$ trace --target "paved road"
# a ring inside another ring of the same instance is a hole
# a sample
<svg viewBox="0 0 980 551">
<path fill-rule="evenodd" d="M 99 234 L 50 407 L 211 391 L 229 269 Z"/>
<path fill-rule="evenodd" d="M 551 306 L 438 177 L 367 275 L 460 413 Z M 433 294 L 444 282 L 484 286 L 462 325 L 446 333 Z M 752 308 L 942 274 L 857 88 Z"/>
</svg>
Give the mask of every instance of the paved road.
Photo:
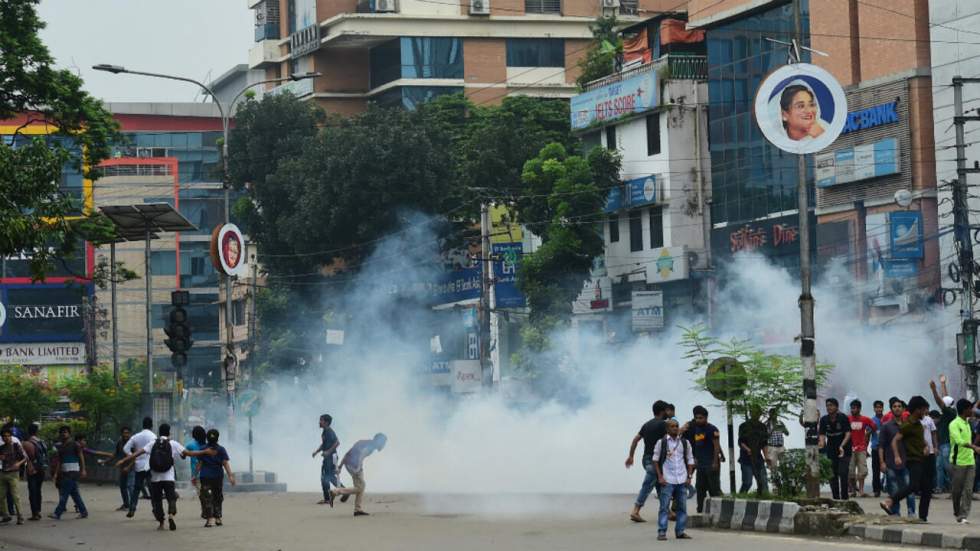
<svg viewBox="0 0 980 551">
<path fill-rule="evenodd" d="M 692 541 L 655 542 L 656 526 L 652 522 L 636 526 L 626 520 L 631 496 L 433 496 L 401 495 L 371 496 L 364 506 L 373 516 L 352 518 L 351 503 L 332 509 L 314 504 L 318 496 L 306 493 L 270 494 L 228 494 L 225 504 L 225 527 L 204 529 L 196 500 L 189 497 L 179 500 L 178 531 L 157 533 L 146 501 L 142 501 L 136 518 L 130 520 L 112 510 L 119 504 L 115 489 L 85 485 L 82 490 L 92 515 L 87 520 L 74 520 L 70 513 L 60 522 L 49 520 L 0 527 L 0 549 L 7 551 L 117 550 L 164 551 L 191 547 L 213 551 L 294 551 L 334 549 L 384 551 L 389 550 L 466 551 L 638 549 L 665 547 L 707 551 L 729 548 L 765 551 L 827 551 L 841 549 L 885 549 L 851 540 L 823 541 L 720 531 L 691 530 Z M 53 509 L 53 488 L 49 485 L 44 514 Z M 647 512 L 652 521 L 655 511 Z"/>
</svg>

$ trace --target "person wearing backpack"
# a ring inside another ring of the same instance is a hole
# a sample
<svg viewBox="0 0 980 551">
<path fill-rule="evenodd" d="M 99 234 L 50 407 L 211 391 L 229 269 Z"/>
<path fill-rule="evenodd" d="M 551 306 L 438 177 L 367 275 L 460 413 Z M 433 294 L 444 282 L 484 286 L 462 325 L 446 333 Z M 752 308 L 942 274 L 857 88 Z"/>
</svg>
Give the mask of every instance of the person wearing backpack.
<svg viewBox="0 0 980 551">
<path fill-rule="evenodd" d="M 666 435 L 655 444 L 652 455 L 657 476 L 661 489 L 659 494 L 660 508 L 658 518 L 658 540 L 665 542 L 672 499 L 676 508 L 675 539 L 692 539 L 686 532 L 688 487 L 691 483 L 695 465 L 692 449 L 689 442 L 679 434 L 679 426 L 677 420 L 669 419 L 666 423 Z"/>
<path fill-rule="evenodd" d="M 38 436 L 39 426 L 35 423 L 28 426 L 28 439 L 22 442 L 23 447 L 28 459 L 26 477 L 31 514 L 28 520 L 37 521 L 41 519 L 42 488 L 45 477 L 45 473 L 50 465 L 47 448 Z"/>
<path fill-rule="evenodd" d="M 164 520 L 163 501 L 165 497 L 168 505 L 167 516 L 170 531 L 176 530 L 176 524 L 174 518 L 177 513 L 176 503 L 177 499 L 175 484 L 175 459 L 183 459 L 184 455 L 199 454 L 203 452 L 186 452 L 185 447 L 178 442 L 170 439 L 170 428 L 169 424 L 164 423 L 159 426 L 159 435 L 156 439 L 117 463 L 117 467 L 122 467 L 127 463 L 143 456 L 147 456 L 150 476 L 150 491 L 153 514 L 158 523 L 158 530 L 164 530 Z"/>
</svg>

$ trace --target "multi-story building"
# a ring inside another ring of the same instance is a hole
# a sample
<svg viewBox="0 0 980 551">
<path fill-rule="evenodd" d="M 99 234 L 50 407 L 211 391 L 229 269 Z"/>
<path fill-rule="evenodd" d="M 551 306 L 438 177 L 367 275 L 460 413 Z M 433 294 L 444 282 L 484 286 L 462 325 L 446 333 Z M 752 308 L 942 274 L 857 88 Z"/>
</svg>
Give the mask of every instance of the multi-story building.
<svg viewBox="0 0 980 551">
<path fill-rule="evenodd" d="M 811 205 L 816 223 L 814 254 L 824 267 L 835 260 L 863 283 L 853 290 L 857 315 L 877 323 L 922 312 L 939 288 L 938 233 L 928 10 L 926 0 L 903 0 L 884 6 L 858 0 L 819 2 L 775 0 L 689 0 L 686 8 L 691 15 L 688 27 L 706 30 L 707 41 L 712 201 L 711 213 L 713 261 L 721 267 L 734 251 L 754 249 L 789 269 L 798 268 L 799 248 L 797 189 L 799 174 L 797 157 L 781 151 L 766 141 L 753 120 L 754 93 L 767 73 L 786 63 L 790 52 L 783 44 L 802 35 L 803 43 L 826 55 L 812 55 L 804 49 L 802 59 L 827 69 L 842 85 L 848 96 L 849 112 L 845 134 L 823 152 L 806 158 L 806 181 L 816 183 Z M 912 200 L 907 206 L 896 201 L 898 191 Z M 912 239 L 912 245 L 897 247 L 899 237 Z"/>
<path fill-rule="evenodd" d="M 115 148 L 113 158 L 105 162 L 103 176 L 93 183 L 94 206 L 148 203 L 169 203 L 197 227 L 198 231 L 162 234 L 151 242 L 152 298 L 152 319 L 155 372 L 173 373 L 163 331 L 170 308 L 170 292 L 177 289 L 190 290 L 190 304 L 187 308 L 193 333 L 194 344 L 189 353 L 185 377 L 188 386 L 213 385 L 220 381 L 219 303 L 218 298 L 219 277 L 210 260 L 210 236 L 213 229 L 224 221 L 223 189 L 217 172 L 219 160 L 218 140 L 221 136 L 221 121 L 214 104 L 146 103 L 108 103 L 107 107 L 120 125 L 123 139 Z M 145 358 L 146 319 L 145 308 L 146 293 L 144 279 L 119 284 L 117 292 L 118 342 L 121 360 Z M 145 276 L 144 242 L 129 242 L 116 245 L 116 257 L 141 278 Z M 111 358 L 112 340 L 104 337 L 98 344 L 100 362 Z M 110 304 L 109 290 L 99 290 L 97 294 L 103 306 Z M 109 246 L 96 249 L 96 257 L 108 261 Z"/>
<path fill-rule="evenodd" d="M 249 68 L 262 68 L 270 79 L 311 71 L 323 73 L 320 78 L 287 83 L 271 90 L 289 90 L 301 97 L 315 99 L 327 112 L 347 114 L 363 111 L 368 101 L 408 107 L 440 94 L 464 92 L 476 104 L 498 102 L 509 94 L 564 97 L 574 96 L 579 60 L 584 57 L 592 36 L 590 25 L 601 13 L 614 13 L 627 22 L 675 7 L 675 0 L 248 0 L 256 15 L 255 44 L 249 55 Z"/>
<path fill-rule="evenodd" d="M 583 93 L 572 98 L 571 113 L 573 130 L 582 137 L 585 147 L 603 146 L 621 153 L 623 186 L 611 189 L 605 209 L 609 219 L 603 225 L 605 252 L 574 306 L 576 325 L 619 342 L 635 333 L 647 333 L 672 324 L 703 309 L 706 293 L 700 277 L 707 266 L 706 212 L 710 176 L 708 163 L 707 114 L 703 107 L 707 97 L 704 33 L 686 31 L 678 15 L 662 15 L 623 31 L 626 46 L 624 70 L 587 84 Z"/>
</svg>

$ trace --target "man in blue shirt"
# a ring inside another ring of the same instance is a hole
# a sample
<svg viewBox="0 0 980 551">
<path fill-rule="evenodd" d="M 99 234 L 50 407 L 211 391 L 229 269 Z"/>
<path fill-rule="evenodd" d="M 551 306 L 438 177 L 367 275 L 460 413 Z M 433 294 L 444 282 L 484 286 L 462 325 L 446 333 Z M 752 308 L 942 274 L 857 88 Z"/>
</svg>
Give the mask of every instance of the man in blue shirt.
<svg viewBox="0 0 980 551">
<path fill-rule="evenodd" d="M 880 497 L 882 489 L 882 477 L 878 435 L 882 425 L 884 403 L 880 400 L 876 400 L 873 404 L 874 413 L 872 420 L 876 428 L 871 434 L 870 442 L 872 469 L 872 482 L 873 492 L 875 497 Z"/>
<path fill-rule="evenodd" d="M 339 440 L 331 427 L 332 421 L 332 417 L 328 414 L 324 414 L 320 416 L 319 425 L 322 430 L 321 437 L 321 443 L 312 455 L 315 458 L 317 454 L 322 453 L 323 460 L 321 468 L 321 487 L 323 495 L 323 499 L 317 504 L 328 504 L 333 506 L 333 500 L 330 490 L 330 483 L 339 488 L 335 457 L 336 451 L 339 446 Z"/>
</svg>

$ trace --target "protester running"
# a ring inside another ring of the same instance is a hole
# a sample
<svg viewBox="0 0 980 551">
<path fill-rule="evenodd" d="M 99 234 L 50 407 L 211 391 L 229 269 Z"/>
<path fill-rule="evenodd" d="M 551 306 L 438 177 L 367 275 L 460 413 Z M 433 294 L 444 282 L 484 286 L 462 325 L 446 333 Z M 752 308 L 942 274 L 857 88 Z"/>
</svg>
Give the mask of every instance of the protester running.
<svg viewBox="0 0 980 551">
<path fill-rule="evenodd" d="M 149 457 L 141 454 L 136 458 L 134 466 L 135 473 L 134 478 L 134 485 L 130 495 L 129 504 L 129 510 L 126 516 L 132 519 L 138 506 L 140 495 L 144 490 L 150 475 Z M 124 450 L 127 454 L 134 456 L 148 445 L 156 441 L 157 437 L 152 431 L 153 423 L 151 417 L 145 417 L 142 421 L 142 430 L 131 437 L 124 446 Z"/>
<path fill-rule="evenodd" d="M 340 443 L 335 433 L 331 427 L 332 417 L 328 414 L 322 414 L 319 419 L 319 426 L 321 430 L 321 442 L 311 455 L 314 459 L 318 454 L 322 454 L 321 477 L 321 488 L 324 498 L 317 504 L 329 504 L 332 508 L 333 502 L 330 486 L 340 487 L 337 466 L 336 453 Z"/>
<path fill-rule="evenodd" d="M 625 465 L 628 470 L 634 463 L 634 456 L 637 445 L 642 439 L 644 446 L 641 463 L 645 473 L 644 479 L 629 519 L 634 522 L 641 523 L 646 521 L 640 515 L 640 511 L 651 493 L 657 484 L 657 475 L 652 463 L 652 457 L 654 446 L 666 433 L 666 426 L 665 421 L 669 404 L 661 400 L 657 400 L 652 406 L 653 418 L 643 424 L 631 443 Z"/>
<path fill-rule="evenodd" d="M 898 433 L 891 440 L 891 446 L 896 466 L 901 466 L 905 462 L 909 473 L 909 485 L 895 494 L 891 494 L 879 504 L 885 512 L 891 514 L 893 504 L 901 501 L 901 499 L 913 493 L 919 493 L 920 497 L 919 512 L 919 519 L 927 521 L 932 489 L 930 476 L 925 471 L 927 467 L 926 456 L 926 445 L 924 437 L 924 428 L 921 422 L 922 418 L 928 413 L 928 404 L 923 397 L 917 395 L 910 399 L 908 405 L 909 416 L 907 422 L 900 425 Z M 904 444 L 906 460 L 904 461 L 899 453 L 899 444 Z"/>
<path fill-rule="evenodd" d="M 363 460 L 376 451 L 382 451 L 387 441 L 387 437 L 383 433 L 379 433 L 369 440 L 361 440 L 355 443 L 346 453 L 340 463 L 341 471 L 344 467 L 351 475 L 353 482 L 353 488 L 340 488 L 331 490 L 331 497 L 349 495 L 355 495 L 354 510 L 353 516 L 368 516 L 367 512 L 363 511 L 362 506 L 363 495 L 366 487 L 363 471 Z"/>
</svg>

